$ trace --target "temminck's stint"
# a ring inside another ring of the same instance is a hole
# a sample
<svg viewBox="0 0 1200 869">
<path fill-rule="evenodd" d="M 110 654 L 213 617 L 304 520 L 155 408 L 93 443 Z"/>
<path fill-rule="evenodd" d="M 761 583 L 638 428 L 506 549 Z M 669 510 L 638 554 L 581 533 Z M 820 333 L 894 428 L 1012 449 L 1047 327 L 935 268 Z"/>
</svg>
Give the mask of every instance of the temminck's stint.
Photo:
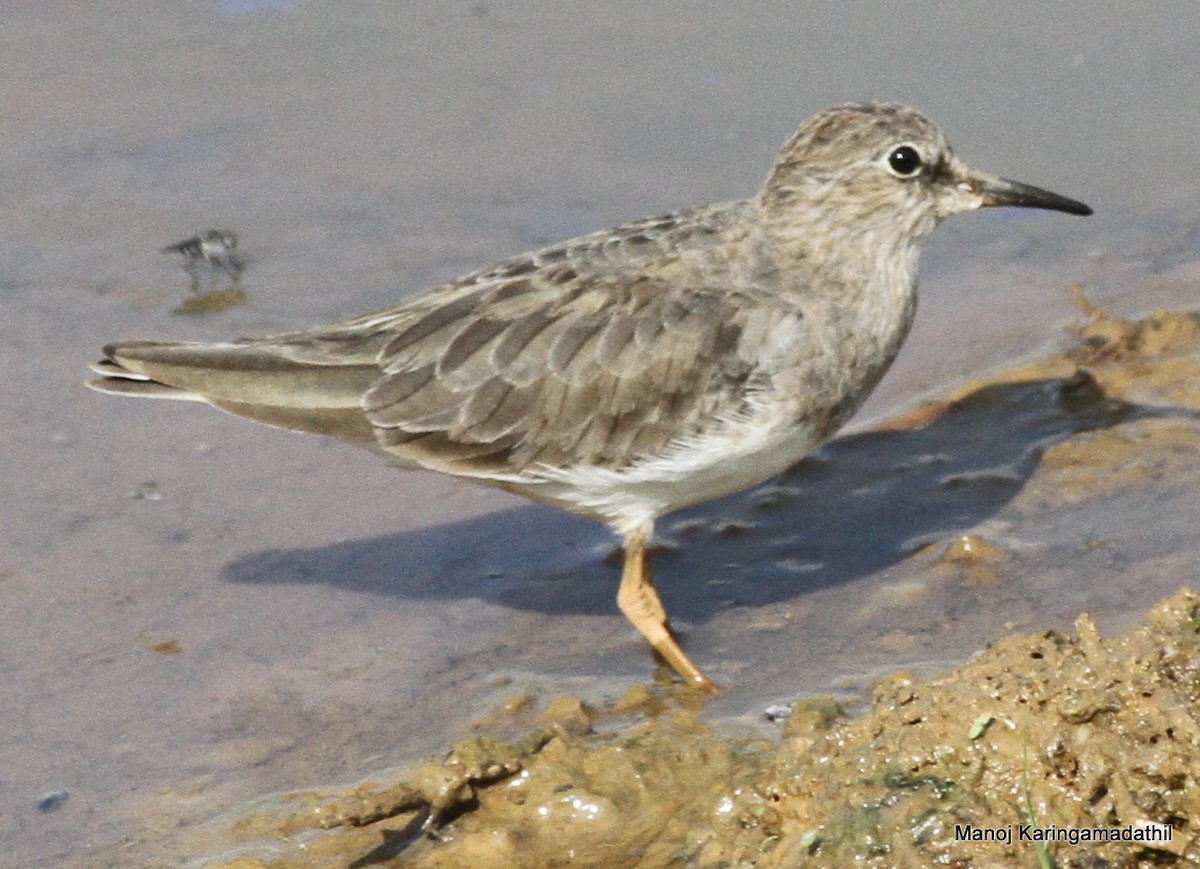
<svg viewBox="0 0 1200 869">
<path fill-rule="evenodd" d="M 607 523 L 624 541 L 624 567 L 617 596 L 619 609 L 688 685 L 714 687 L 676 642 L 650 576 L 645 552 L 658 516 L 754 486 L 787 469 L 835 433 L 863 402 L 894 359 L 914 319 L 919 251 L 939 220 L 984 206 L 1022 206 L 1089 215 L 1089 206 L 1047 191 L 970 169 L 953 153 L 944 132 L 913 108 L 870 103 L 829 108 L 806 121 L 785 146 L 762 190 L 750 199 L 687 209 L 580 237 L 509 259 L 375 313 L 311 330 L 217 344 L 129 341 L 107 345 L 91 387 L 116 394 L 202 401 L 228 412 L 278 427 L 339 437 L 375 450 L 400 468 L 433 470 L 495 486 Z"/>
</svg>

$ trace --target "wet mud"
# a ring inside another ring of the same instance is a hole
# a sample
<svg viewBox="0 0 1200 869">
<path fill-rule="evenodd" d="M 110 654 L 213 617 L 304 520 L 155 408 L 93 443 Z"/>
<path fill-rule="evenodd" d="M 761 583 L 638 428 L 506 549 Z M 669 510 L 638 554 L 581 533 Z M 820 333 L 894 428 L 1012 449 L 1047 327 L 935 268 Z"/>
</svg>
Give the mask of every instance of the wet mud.
<svg viewBox="0 0 1200 869">
<path fill-rule="evenodd" d="M 476 734 L 417 767 L 383 771 L 350 788 L 315 787 L 274 795 L 174 831 L 166 818 L 149 825 L 156 833 L 96 857 L 99 865 L 151 864 L 169 854 L 221 869 L 299 869 L 303 867 L 599 867 L 984 866 L 1133 867 L 1196 865 L 1200 858 L 1200 598 L 1185 587 L 1195 580 L 1186 540 L 1178 552 L 1122 565 L 1130 574 L 1171 572 L 1178 590 L 1125 631 L 1105 637 L 1086 613 L 1076 615 L 1073 630 L 1016 633 L 1000 638 L 959 669 L 929 678 L 898 672 L 879 679 L 862 707 L 849 714 L 831 697 L 807 698 L 765 709 L 757 732 L 710 721 L 703 698 L 668 681 L 632 688 L 618 700 L 591 704 L 571 695 L 551 699 L 518 692 L 475 726 Z M 1067 430 L 1035 448 L 1027 473 L 971 474 L 942 488 L 998 490 L 1011 513 L 1049 526 L 1080 506 L 1133 497 L 1169 502 L 1169 493 L 1200 486 L 1200 315 L 1159 313 L 1135 322 L 1109 317 L 1078 297 L 1084 314 L 1074 346 L 1061 355 L 1009 371 L 892 419 L 875 433 L 926 432 L 979 406 L 1006 401 L 1018 417 L 1027 392 L 1051 397 Z M 1112 545 L 1104 538 L 1021 551 L 984 528 L 912 546 L 907 567 L 976 594 L 1010 588 L 1017 573 L 1036 578 L 1089 561 Z M 898 581 L 875 605 L 921 605 L 921 588 Z M 784 485 L 756 492 L 755 508 L 769 510 Z"/>
</svg>

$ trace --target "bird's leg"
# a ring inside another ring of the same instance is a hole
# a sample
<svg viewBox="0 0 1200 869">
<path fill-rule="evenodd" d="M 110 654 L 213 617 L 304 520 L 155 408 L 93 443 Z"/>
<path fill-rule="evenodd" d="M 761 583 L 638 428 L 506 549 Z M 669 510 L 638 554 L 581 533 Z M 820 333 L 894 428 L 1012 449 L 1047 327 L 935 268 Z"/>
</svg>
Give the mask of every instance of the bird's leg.
<svg viewBox="0 0 1200 869">
<path fill-rule="evenodd" d="M 687 684 L 708 691 L 717 691 L 716 687 L 685 654 L 671 633 L 666 612 L 652 582 L 651 571 L 646 556 L 646 548 L 652 533 L 653 523 L 647 523 L 626 536 L 624 544 L 624 564 L 617 600 L 619 609 L 650 644 Z"/>
</svg>

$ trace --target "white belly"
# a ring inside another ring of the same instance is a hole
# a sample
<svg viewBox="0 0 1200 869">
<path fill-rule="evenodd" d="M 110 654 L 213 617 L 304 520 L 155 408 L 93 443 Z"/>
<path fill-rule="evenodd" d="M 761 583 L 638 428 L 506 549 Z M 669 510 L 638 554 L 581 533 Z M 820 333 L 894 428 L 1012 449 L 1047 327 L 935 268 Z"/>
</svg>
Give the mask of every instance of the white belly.
<svg viewBox="0 0 1200 869">
<path fill-rule="evenodd" d="M 594 467 L 542 468 L 520 488 L 524 494 L 607 522 L 619 533 L 626 533 L 668 512 L 751 488 L 783 472 L 821 444 L 813 431 L 792 425 L 779 413 L 774 420 L 756 419 L 723 427 L 720 431 L 675 446 L 665 454 L 618 470 Z"/>
</svg>

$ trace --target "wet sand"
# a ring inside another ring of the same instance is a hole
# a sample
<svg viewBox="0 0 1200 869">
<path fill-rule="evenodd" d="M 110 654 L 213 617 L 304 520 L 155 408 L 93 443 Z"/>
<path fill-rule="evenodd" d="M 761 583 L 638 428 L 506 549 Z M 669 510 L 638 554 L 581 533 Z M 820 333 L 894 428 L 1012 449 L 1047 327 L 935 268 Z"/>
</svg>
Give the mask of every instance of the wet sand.
<svg viewBox="0 0 1200 869">
<path fill-rule="evenodd" d="M 692 17 L 686 8 L 417 5 L 349 10 L 250 2 L 85 8 L 49 3 L 5 13 L 6 106 L 0 289 L 9 314 L 0 352 L 9 383 L 0 412 L 5 503 L 0 531 L 0 660 L 9 676 L 0 690 L 0 844 L 13 865 L 96 865 L 97 856 L 166 841 L 166 830 L 289 788 L 348 781 L 437 752 L 513 695 L 572 693 L 600 706 L 647 680 L 652 662 L 616 609 L 612 544 L 603 528 L 449 479 L 393 472 L 351 447 L 264 429 L 204 409 L 117 401 L 85 392 L 79 383 L 102 343 L 122 336 L 217 338 L 287 329 L 370 309 L 510 253 L 637 216 L 751 193 L 794 125 L 818 107 L 852 98 L 899 98 L 930 113 L 973 164 L 1083 198 L 1099 212 L 1086 222 L 1017 213 L 972 216 L 938 230 L 924 264 L 922 311 L 906 350 L 851 434 L 767 488 L 665 520 L 658 577 L 692 655 L 727 687 L 704 720 L 756 731 L 768 703 L 827 692 L 860 711 L 876 678 L 899 667 L 941 672 L 1010 630 L 1068 629 L 1086 608 L 1104 633 L 1119 630 L 1185 582 L 1198 507 L 1176 489 L 1112 509 L 1087 502 L 1058 521 L 1028 518 L 1020 510 L 1039 455 L 1065 433 L 1054 381 L 990 394 L 934 432 L 863 433 L 862 427 L 917 398 L 1070 338 L 1072 282 L 1114 314 L 1197 306 L 1198 118 L 1191 112 L 1196 26 L 1151 3 L 1139 29 L 1086 3 L 1061 4 L 1050 18 L 1022 4 L 967 16 L 950 4 L 916 3 L 911 22 L 832 12 L 796 17 L 785 4 Z M 189 297 L 187 275 L 161 247 L 208 228 L 234 228 L 242 238 L 244 304 L 195 316 L 174 313 Z M 953 541 L 972 534 L 1004 554 L 986 582 L 939 560 Z M 1086 582 L 1066 566 L 1031 573 L 1027 560 L 1056 546 L 1079 547 L 1089 561 Z M 1098 436 L 1124 421 L 1088 413 L 1065 418 Z"/>
</svg>

